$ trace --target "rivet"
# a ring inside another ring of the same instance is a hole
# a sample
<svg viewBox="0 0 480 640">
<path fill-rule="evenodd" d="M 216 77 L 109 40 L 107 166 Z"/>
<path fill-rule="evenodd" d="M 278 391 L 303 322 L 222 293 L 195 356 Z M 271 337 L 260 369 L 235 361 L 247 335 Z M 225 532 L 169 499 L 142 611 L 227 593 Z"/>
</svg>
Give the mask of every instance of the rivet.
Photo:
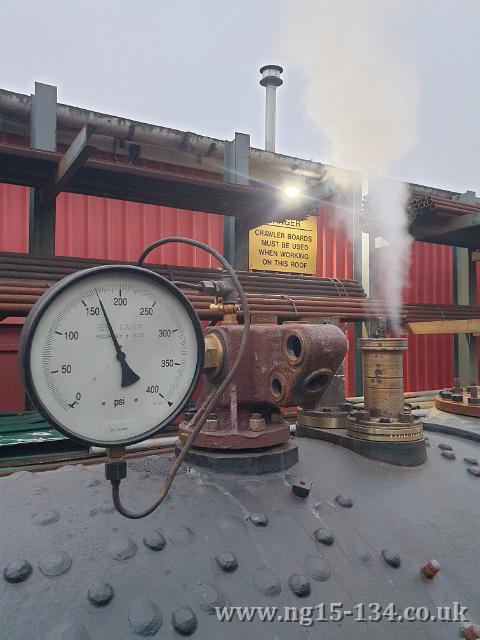
<svg viewBox="0 0 480 640">
<path fill-rule="evenodd" d="M 143 542 L 146 546 L 152 550 L 157 551 L 162 550 L 165 546 L 166 542 L 164 537 L 160 531 L 156 530 L 144 536 Z"/>
<path fill-rule="evenodd" d="M 48 491 L 45 487 L 41 486 L 35 486 L 37 487 L 33 487 L 30 492 L 33 495 L 40 495 L 48 493 Z"/>
<path fill-rule="evenodd" d="M 195 533 L 189 528 L 181 525 L 178 525 L 168 530 L 167 535 L 168 539 L 176 546 L 186 546 L 192 542 L 195 537 Z"/>
<path fill-rule="evenodd" d="M 329 579 L 331 575 L 331 570 L 330 566 L 328 562 L 325 558 L 321 557 L 313 556 L 307 556 L 305 559 L 305 569 L 307 574 L 313 579 L 317 581 L 325 581 Z"/>
<path fill-rule="evenodd" d="M 401 564 L 401 560 L 399 554 L 391 550 L 384 549 L 381 554 L 385 562 L 390 566 L 394 568 L 399 568 Z"/>
<path fill-rule="evenodd" d="M 115 511 L 115 507 L 112 501 L 110 500 L 106 500 L 101 503 L 98 508 L 101 512 L 106 514 L 108 513 L 112 513 Z"/>
<path fill-rule="evenodd" d="M 58 521 L 60 516 L 58 512 L 54 510 L 44 510 L 46 511 L 37 512 L 32 515 L 32 519 L 33 523 L 39 526 L 49 525 Z"/>
<path fill-rule="evenodd" d="M 125 537 L 118 536 L 113 538 L 110 542 L 108 549 L 108 555 L 112 558 L 116 560 L 123 561 L 129 559 L 135 555 L 137 551 L 137 546 L 135 542 L 129 538 Z"/>
<path fill-rule="evenodd" d="M 316 541 L 326 545 L 332 545 L 334 541 L 334 537 L 331 531 L 327 527 L 323 527 L 315 530 L 314 535 Z"/>
<path fill-rule="evenodd" d="M 180 634 L 184 636 L 189 636 L 197 629 L 197 618 L 195 613 L 189 606 L 179 608 L 172 613 L 172 624 L 175 630 Z"/>
<path fill-rule="evenodd" d="M 250 523 L 251 522 L 256 526 L 262 527 L 266 527 L 268 524 L 268 518 L 265 513 L 259 512 L 252 512 L 249 516 Z"/>
<path fill-rule="evenodd" d="M 72 562 L 71 558 L 65 552 L 53 552 L 42 557 L 39 562 L 38 566 L 42 574 L 49 577 L 53 577 L 61 575 L 70 569 Z"/>
<path fill-rule="evenodd" d="M 236 557 L 233 553 L 229 552 L 220 552 L 215 558 L 215 560 L 221 569 L 226 572 L 234 572 L 238 567 L 238 561 Z"/>
<path fill-rule="evenodd" d="M 292 574 L 288 579 L 288 584 L 293 594 L 299 597 L 305 597 L 311 594 L 311 587 L 310 582 L 307 577 L 301 574 Z"/>
<path fill-rule="evenodd" d="M 32 567 L 28 561 L 24 559 L 16 559 L 11 562 L 4 568 L 3 573 L 4 578 L 7 582 L 14 583 L 18 583 L 23 581 L 27 579 L 32 573 Z"/>
<path fill-rule="evenodd" d="M 433 559 L 426 564 L 420 570 L 423 577 L 428 580 L 432 580 L 437 574 L 440 570 L 440 565 L 438 561 Z"/>
<path fill-rule="evenodd" d="M 98 581 L 100 582 L 96 582 L 89 587 L 87 594 L 88 599 L 93 606 L 101 607 L 106 606 L 112 599 L 114 594 L 113 589 L 109 583 L 102 582 Z"/>
<path fill-rule="evenodd" d="M 272 596 L 278 596 L 281 592 L 281 583 L 279 577 L 271 569 L 265 568 L 261 568 L 254 573 L 253 578 L 254 584 L 259 591 L 265 595 Z"/>
<path fill-rule="evenodd" d="M 143 637 L 155 635 L 158 630 L 161 626 L 163 622 L 162 615 L 158 606 L 150 600 L 141 600 L 134 603 L 130 609 L 128 615 L 129 624 L 134 633 Z"/>
<path fill-rule="evenodd" d="M 453 460 L 456 459 L 455 453 L 453 451 L 445 450 L 441 452 L 441 456 L 449 460 Z"/>
<path fill-rule="evenodd" d="M 335 501 L 341 506 L 345 508 L 350 508 L 353 506 L 353 502 L 351 498 L 347 496 L 340 494 L 336 496 Z"/>
<path fill-rule="evenodd" d="M 88 488 L 94 487 L 99 485 L 100 483 L 100 481 L 98 479 L 94 478 L 90 478 L 84 482 L 84 486 Z"/>
<path fill-rule="evenodd" d="M 221 591 L 214 585 L 210 583 L 201 583 L 197 590 L 200 608 L 212 615 L 216 612 L 215 608 L 225 606 L 226 598 L 222 591 Z"/>
</svg>

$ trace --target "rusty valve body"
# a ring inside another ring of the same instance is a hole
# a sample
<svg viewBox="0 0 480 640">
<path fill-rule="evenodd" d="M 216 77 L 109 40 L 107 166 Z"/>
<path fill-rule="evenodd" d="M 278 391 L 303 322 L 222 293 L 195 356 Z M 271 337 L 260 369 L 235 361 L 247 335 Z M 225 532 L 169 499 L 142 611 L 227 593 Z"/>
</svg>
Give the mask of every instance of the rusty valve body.
<svg viewBox="0 0 480 640">
<path fill-rule="evenodd" d="M 299 407 L 297 418 L 297 424 L 312 428 L 335 429 L 347 428 L 348 423 L 347 420 L 352 407 L 351 403 L 346 401 L 345 380 L 345 365 L 342 363 L 333 378 L 331 383 L 326 390 L 315 403 Z"/>
<path fill-rule="evenodd" d="M 305 405 L 312 406 L 322 395 L 345 356 L 347 343 L 342 331 L 335 326 L 291 323 L 283 325 L 251 325 L 248 345 L 237 374 L 215 407 L 216 429 L 202 430 L 195 440 L 194 447 L 214 449 L 257 449 L 285 443 L 290 437 L 289 425 L 282 417 L 278 407 Z M 221 383 L 232 365 L 238 351 L 243 329 L 241 325 L 225 324 L 206 330 L 206 349 L 211 351 L 208 356 L 204 388 L 200 403 Z M 185 424 L 180 426 L 180 437 L 183 441 L 188 435 Z"/>
</svg>

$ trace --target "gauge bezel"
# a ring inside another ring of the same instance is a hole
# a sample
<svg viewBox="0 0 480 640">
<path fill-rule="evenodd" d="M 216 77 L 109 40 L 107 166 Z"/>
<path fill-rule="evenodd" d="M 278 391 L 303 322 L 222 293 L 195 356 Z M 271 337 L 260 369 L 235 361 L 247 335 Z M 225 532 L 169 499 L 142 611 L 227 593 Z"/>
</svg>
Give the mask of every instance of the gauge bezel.
<svg viewBox="0 0 480 640">
<path fill-rule="evenodd" d="M 137 443 L 149 438 L 168 425 L 172 423 L 187 403 L 193 392 L 203 369 L 204 355 L 204 338 L 199 318 L 192 305 L 183 293 L 171 282 L 164 277 L 146 268 L 130 265 L 102 265 L 80 271 L 65 277 L 42 295 L 31 310 L 24 325 L 20 338 L 19 354 L 21 371 L 24 386 L 28 396 L 43 418 L 61 433 L 74 440 L 84 444 L 109 448 Z M 31 349 L 37 327 L 44 314 L 54 300 L 62 293 L 72 285 L 77 283 L 83 279 L 103 273 L 135 274 L 154 282 L 155 284 L 168 290 L 178 299 L 188 313 L 193 325 L 197 342 L 198 357 L 194 376 L 187 392 L 182 400 L 166 418 L 153 428 L 131 438 L 112 441 L 107 441 L 85 438 L 73 432 L 66 426 L 57 420 L 46 408 L 34 384 L 31 368 Z"/>
</svg>

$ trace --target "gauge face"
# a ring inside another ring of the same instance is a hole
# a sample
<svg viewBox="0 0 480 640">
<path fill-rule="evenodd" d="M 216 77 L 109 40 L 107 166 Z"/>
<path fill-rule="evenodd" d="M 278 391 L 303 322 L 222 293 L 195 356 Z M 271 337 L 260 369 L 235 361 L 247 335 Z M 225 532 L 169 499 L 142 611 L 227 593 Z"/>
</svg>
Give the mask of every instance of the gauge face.
<svg viewBox="0 0 480 640">
<path fill-rule="evenodd" d="M 188 399 L 202 370 L 204 349 L 202 331 L 195 312 L 186 298 L 176 287 L 159 275 L 142 268 L 121 265 L 98 267 L 80 272 L 63 280 L 42 297 L 32 311 L 22 332 L 21 355 L 25 384 L 28 394 L 42 415 L 65 434 L 90 444 L 113 446 L 135 442 L 145 439 L 173 420 Z"/>
</svg>

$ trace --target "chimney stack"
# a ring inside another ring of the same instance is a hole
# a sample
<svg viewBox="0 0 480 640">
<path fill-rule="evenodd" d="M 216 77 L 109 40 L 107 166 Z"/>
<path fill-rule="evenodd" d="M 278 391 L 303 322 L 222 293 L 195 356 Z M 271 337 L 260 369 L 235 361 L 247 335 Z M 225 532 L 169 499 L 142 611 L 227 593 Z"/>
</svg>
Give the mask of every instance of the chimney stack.
<svg viewBox="0 0 480 640">
<path fill-rule="evenodd" d="M 276 89 L 284 83 L 280 76 L 283 72 L 283 68 L 278 65 L 265 65 L 260 70 L 262 77 L 260 84 L 265 87 L 266 91 L 265 126 L 265 150 L 275 152 L 275 136 L 276 114 Z"/>
</svg>

